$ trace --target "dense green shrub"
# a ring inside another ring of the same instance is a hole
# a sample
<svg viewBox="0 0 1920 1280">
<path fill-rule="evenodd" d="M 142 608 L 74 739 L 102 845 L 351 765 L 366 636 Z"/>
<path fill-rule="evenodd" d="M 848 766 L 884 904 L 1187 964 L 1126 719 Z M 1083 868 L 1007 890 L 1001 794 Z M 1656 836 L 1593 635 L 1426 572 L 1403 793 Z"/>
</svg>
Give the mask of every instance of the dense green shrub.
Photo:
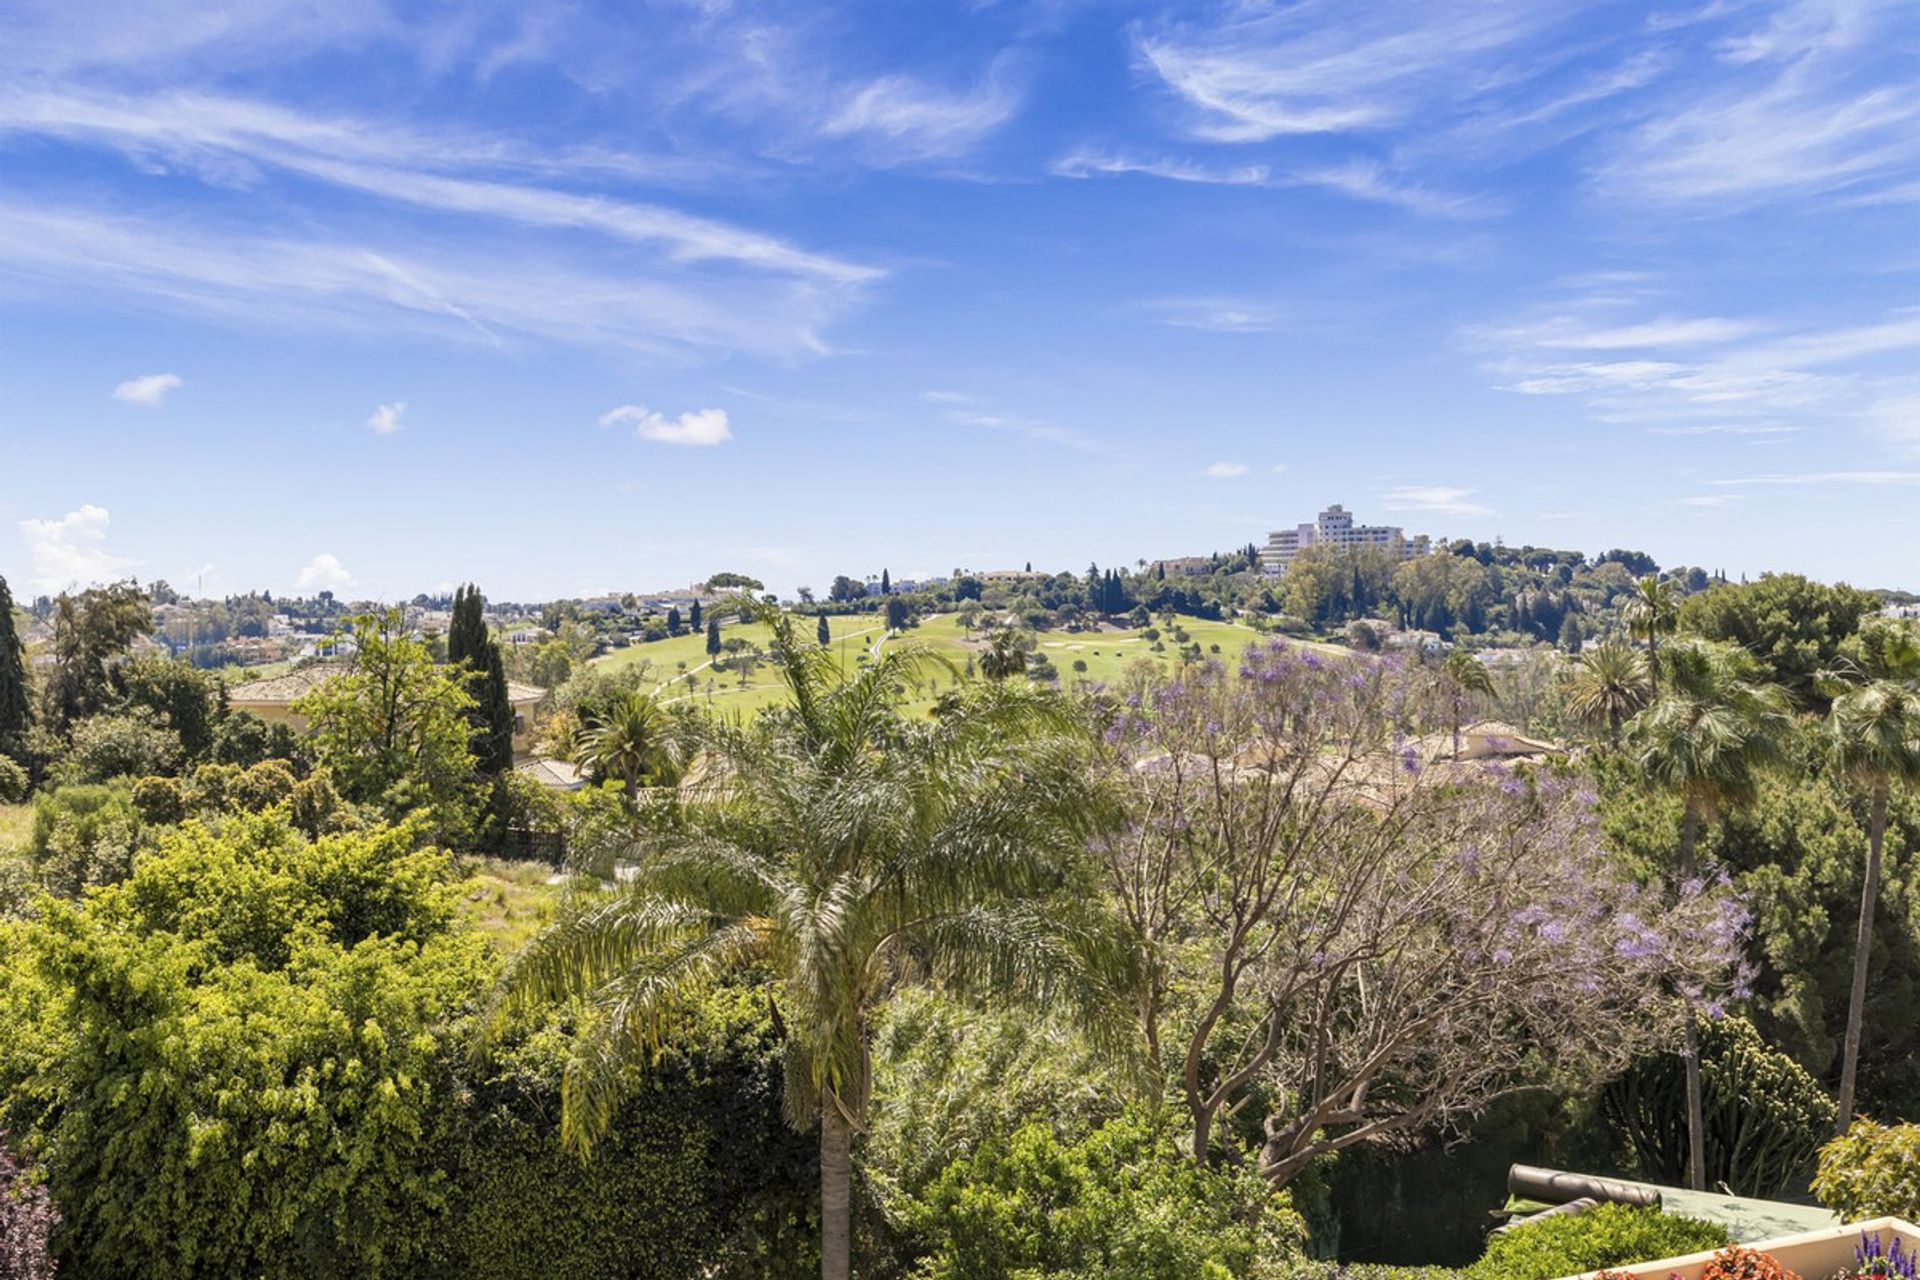
<svg viewBox="0 0 1920 1280">
<path fill-rule="evenodd" d="M 76 724 L 71 733 L 70 749 L 62 764 L 63 778 L 75 782 L 102 782 L 117 778 L 173 773 L 179 766 L 184 755 L 179 736 L 147 712 L 95 715 Z"/>
<path fill-rule="evenodd" d="M 1812 1188 L 1819 1201 L 1848 1221 L 1890 1215 L 1910 1220 L 1920 1216 L 1920 1124 L 1883 1125 L 1866 1119 L 1856 1119 L 1845 1134 L 1831 1140 L 1821 1149 Z"/>
<path fill-rule="evenodd" d="M 0 753 L 0 804 L 15 804 L 25 799 L 30 785 L 30 775 L 24 766 L 9 756 Z"/>
<path fill-rule="evenodd" d="M 688 1034 L 657 1060 L 590 1161 L 560 1147 L 557 1131 L 565 1050 L 564 1012 L 478 1056 L 468 1017 L 492 988 L 497 963 L 458 910 L 449 862 L 407 825 L 306 840 L 279 810 L 190 823 L 162 835 L 125 882 L 0 929 L 0 1118 L 45 1159 L 51 1190 L 66 1210 L 60 1273 L 112 1280 L 271 1276 L 278 1280 L 402 1277 L 430 1280 L 682 1280 L 780 1280 L 814 1270 L 815 1143 L 781 1121 L 777 1042 L 759 991 L 717 991 L 687 1015 Z"/>
<path fill-rule="evenodd" d="M 156 825 L 176 824 L 184 820 L 188 813 L 190 797 L 187 786 L 178 778 L 159 776 L 147 776 L 134 783 L 131 793 L 132 802 L 144 822 Z"/>
<path fill-rule="evenodd" d="M 1668 1258 L 1719 1247 L 1729 1240 L 1724 1228 L 1715 1223 L 1618 1204 L 1604 1204 L 1584 1213 L 1554 1216 L 1493 1236 L 1483 1257 L 1464 1271 L 1469 1280 L 1552 1280 L 1597 1269 Z"/>
<path fill-rule="evenodd" d="M 298 738 L 290 726 L 284 723 L 270 724 L 250 712 L 234 711 L 219 719 L 213 735 L 212 756 L 216 762 L 248 768 L 269 759 L 293 760 L 298 752 Z"/>
<path fill-rule="evenodd" d="M 239 778 L 229 799 L 238 808 L 251 812 L 257 812 L 290 800 L 298 781 L 285 763 L 277 760 L 267 760 L 251 766 Z"/>
<path fill-rule="evenodd" d="M 1061 1280 L 1217 1280 L 1258 1274 L 1258 1268 L 1299 1252 L 1299 1220 L 1281 1196 L 1249 1169 L 1198 1168 L 1177 1151 L 1167 1128 L 1136 1112 L 1108 1121 L 1079 1142 L 1063 1143 L 1046 1124 L 1032 1124 L 949 1165 L 910 1209 L 911 1227 L 926 1247 L 916 1275 L 923 1280 L 994 1280 L 1044 1276 Z"/>
<path fill-rule="evenodd" d="M 275 819 L 238 819 L 219 837 L 193 824 L 164 838 L 127 881 L 28 923 L 8 925 L 0 987 L 0 1096 L 12 1127 L 46 1155 L 50 1185 L 68 1220 L 59 1242 L 63 1270 L 90 1277 L 407 1276 L 418 1274 L 454 1188 L 435 1156 L 454 1132 L 459 1091 L 448 1076 L 465 1049 L 458 1014 L 488 982 L 492 963 L 481 940 L 455 927 L 445 859 L 416 849 L 404 831 L 306 844 Z"/>
<path fill-rule="evenodd" d="M 1804 1191 L 1821 1143 L 1834 1131 L 1835 1104 L 1818 1081 L 1785 1054 L 1770 1049 L 1753 1024 L 1742 1017 L 1700 1021 L 1699 1038 L 1709 1181 L 1728 1184 L 1736 1193 L 1763 1196 Z M 1600 1114 L 1634 1170 L 1652 1181 L 1676 1182 L 1684 1176 L 1687 1153 L 1683 1062 L 1676 1054 L 1644 1057 L 1602 1092 Z"/>
<path fill-rule="evenodd" d="M 586 1160 L 559 1145 L 560 1081 L 569 1040 L 554 1025 L 505 1050 L 474 1088 L 452 1161 L 458 1192 L 446 1240 L 445 1273 L 461 1280 L 676 1280 L 691 1276 L 761 1280 L 800 1280 L 817 1273 L 817 1143 L 782 1121 L 776 1048 L 759 1000 L 748 992 L 721 990 L 702 1000 L 651 1071 L 634 1081 L 613 1125 Z"/>
<path fill-rule="evenodd" d="M 27 844 L 28 860 L 41 887 L 58 897 L 76 897 L 87 887 L 118 882 L 128 876 L 142 839 L 142 824 L 125 784 L 114 786 L 94 784 L 65 786 L 40 793 L 35 802 L 34 816 Z"/>
<path fill-rule="evenodd" d="M 954 1159 L 968 1156 L 986 1142 L 1007 1140 L 1014 1131 L 1043 1116 L 1061 1141 L 1075 1142 L 1121 1108 L 1110 1065 L 1099 1061 L 1080 1037 L 1027 1011 L 985 1011 L 932 992 L 908 991 L 896 996 L 874 1036 L 875 1094 L 863 1164 L 887 1203 L 917 1196 Z"/>
</svg>

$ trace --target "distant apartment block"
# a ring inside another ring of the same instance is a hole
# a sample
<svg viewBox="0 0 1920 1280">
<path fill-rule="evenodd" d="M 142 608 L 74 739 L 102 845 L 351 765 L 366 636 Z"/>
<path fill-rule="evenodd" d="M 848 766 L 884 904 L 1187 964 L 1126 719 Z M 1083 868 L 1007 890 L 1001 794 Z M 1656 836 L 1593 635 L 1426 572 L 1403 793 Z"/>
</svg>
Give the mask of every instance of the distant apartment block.
<svg viewBox="0 0 1920 1280">
<path fill-rule="evenodd" d="M 1185 556 L 1154 561 L 1153 567 L 1163 572 L 1164 576 L 1205 576 L 1215 572 L 1216 562 L 1212 556 Z"/>
<path fill-rule="evenodd" d="M 1271 574 L 1283 573 L 1301 549 L 1313 546 L 1354 547 L 1377 546 L 1391 548 L 1402 560 L 1428 554 L 1432 545 L 1426 534 L 1409 538 L 1400 526 L 1355 525 L 1352 514 L 1340 504 L 1334 504 L 1318 514 L 1314 521 L 1271 533 L 1260 555 L 1262 571 Z"/>
</svg>

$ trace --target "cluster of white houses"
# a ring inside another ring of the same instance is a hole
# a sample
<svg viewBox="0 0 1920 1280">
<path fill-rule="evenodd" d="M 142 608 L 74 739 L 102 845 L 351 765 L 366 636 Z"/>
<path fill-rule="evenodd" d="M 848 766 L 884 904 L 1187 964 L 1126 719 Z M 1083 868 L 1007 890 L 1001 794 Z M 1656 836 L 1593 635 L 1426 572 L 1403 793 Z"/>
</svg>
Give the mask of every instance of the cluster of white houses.
<svg viewBox="0 0 1920 1280">
<path fill-rule="evenodd" d="M 1356 547 L 1375 546 L 1389 548 L 1400 560 L 1428 554 L 1432 548 L 1432 540 L 1424 534 L 1409 538 L 1400 526 L 1359 525 L 1341 504 L 1333 504 L 1318 514 L 1314 521 L 1271 532 L 1260 556 L 1262 570 L 1269 574 L 1282 574 L 1302 549 L 1315 546 Z"/>
</svg>

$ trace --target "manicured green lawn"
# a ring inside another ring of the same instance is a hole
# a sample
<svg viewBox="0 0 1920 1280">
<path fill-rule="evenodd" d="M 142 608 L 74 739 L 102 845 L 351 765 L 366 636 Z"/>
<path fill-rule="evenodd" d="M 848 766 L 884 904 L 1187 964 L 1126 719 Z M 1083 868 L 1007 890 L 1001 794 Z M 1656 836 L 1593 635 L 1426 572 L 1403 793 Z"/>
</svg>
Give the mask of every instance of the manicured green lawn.
<svg viewBox="0 0 1920 1280">
<path fill-rule="evenodd" d="M 779 702 L 785 693 L 770 665 L 762 663 L 743 686 L 737 672 L 715 672 L 709 668 L 703 633 L 629 647 L 596 659 L 596 665 L 611 670 L 645 660 L 660 695 L 676 702 L 691 700 L 721 715 L 746 715 Z M 926 672 L 909 708 L 922 709 L 964 677 L 967 661 L 985 647 L 982 640 L 961 630 L 956 613 L 926 617 L 919 626 L 889 637 L 876 615 L 832 616 L 833 649 L 849 667 L 878 647 L 910 646 L 951 662 L 954 672 L 933 667 Z M 1048 631 L 1036 634 L 1037 651 L 1045 654 L 1059 672 L 1064 688 L 1080 681 L 1114 682 L 1134 662 L 1145 660 L 1169 669 L 1176 663 L 1180 645 L 1169 628 L 1162 628 L 1160 653 L 1135 629 L 1089 632 Z M 1230 662 L 1248 645 L 1263 638 L 1252 628 L 1236 622 L 1181 618 L 1180 625 L 1204 653 Z M 723 628 L 723 637 L 740 636 L 764 646 L 768 633 L 761 623 Z M 805 619 L 802 628 L 811 637 L 811 619 Z M 1340 651 L 1335 646 L 1310 644 L 1326 651 Z M 1086 663 L 1085 672 L 1074 670 L 1075 661 Z"/>
</svg>

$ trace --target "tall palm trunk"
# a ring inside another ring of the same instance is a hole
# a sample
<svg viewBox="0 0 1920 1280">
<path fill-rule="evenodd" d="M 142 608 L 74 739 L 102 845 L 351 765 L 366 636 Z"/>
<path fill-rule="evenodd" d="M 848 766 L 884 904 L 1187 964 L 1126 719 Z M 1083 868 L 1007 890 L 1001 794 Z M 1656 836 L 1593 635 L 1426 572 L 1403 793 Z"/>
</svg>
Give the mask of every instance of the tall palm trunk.
<svg viewBox="0 0 1920 1280">
<path fill-rule="evenodd" d="M 837 1100 L 830 1096 L 823 1100 L 820 1143 L 821 1171 L 821 1280 L 850 1280 L 851 1127 Z"/>
<path fill-rule="evenodd" d="M 1862 1036 L 1873 926 L 1876 908 L 1882 849 L 1889 793 L 1888 783 L 1883 779 L 1876 783 L 1872 798 L 1867 862 L 1864 873 L 1854 952 L 1848 1019 L 1845 1035 L 1839 1093 L 1837 1130 L 1841 1134 L 1848 1132 L 1855 1107 L 1858 1061 Z"/>
<path fill-rule="evenodd" d="M 1703 1098 L 1698 1031 L 1693 1010 L 1689 1007 L 1687 1014 L 1686 1035 L 1683 1053 L 1685 1076 L 1685 1102 L 1688 1133 L 1688 1186 L 1697 1192 L 1706 1190 L 1706 1167 Z M 1689 796 L 1685 802 L 1681 846 L 1680 873 L 1683 884 L 1693 879 L 1695 874 L 1695 850 L 1700 820 L 1697 800 Z"/>
</svg>

